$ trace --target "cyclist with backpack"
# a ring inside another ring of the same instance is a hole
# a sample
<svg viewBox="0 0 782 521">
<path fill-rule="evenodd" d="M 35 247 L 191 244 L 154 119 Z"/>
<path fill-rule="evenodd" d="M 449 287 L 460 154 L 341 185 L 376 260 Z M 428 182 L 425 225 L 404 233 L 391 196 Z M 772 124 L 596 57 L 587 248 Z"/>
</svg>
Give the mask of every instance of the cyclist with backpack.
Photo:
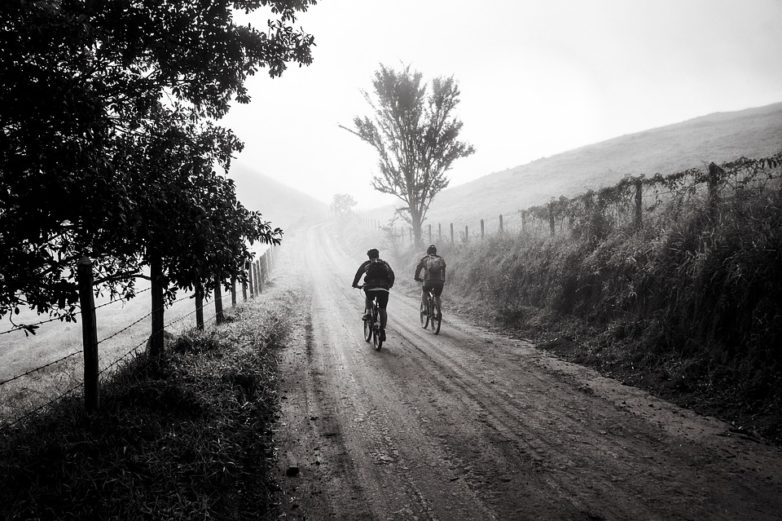
<svg viewBox="0 0 782 521">
<path fill-rule="evenodd" d="M 364 284 L 363 288 L 366 296 L 365 303 L 364 319 L 368 319 L 372 300 L 377 297 L 379 310 L 381 327 L 380 336 L 381 340 L 385 341 L 385 328 L 387 321 L 387 314 L 386 309 L 389 297 L 389 290 L 393 287 L 395 276 L 393 271 L 387 262 L 379 258 L 379 251 L 374 248 L 367 251 L 368 260 L 362 263 L 355 274 L 352 285 L 356 289 L 358 286 L 359 279 L 364 275 Z"/>
<path fill-rule="evenodd" d="M 427 292 L 431 290 L 434 296 L 437 309 L 441 310 L 440 299 L 445 282 L 446 264 L 443 258 L 437 254 L 437 249 L 435 245 L 430 245 L 427 249 L 425 257 L 421 258 L 417 265 L 414 276 L 414 280 L 422 283 L 422 301 L 425 302 Z M 419 276 L 422 270 L 424 271 L 423 279 Z"/>
</svg>

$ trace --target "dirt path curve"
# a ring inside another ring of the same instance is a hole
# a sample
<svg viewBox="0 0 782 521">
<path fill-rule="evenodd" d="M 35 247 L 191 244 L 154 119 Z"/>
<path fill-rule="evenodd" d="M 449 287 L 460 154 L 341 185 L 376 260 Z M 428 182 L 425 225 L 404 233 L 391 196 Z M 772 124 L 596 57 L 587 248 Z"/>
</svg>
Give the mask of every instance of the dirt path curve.
<svg viewBox="0 0 782 521">
<path fill-rule="evenodd" d="M 361 295 L 349 286 L 355 268 L 362 259 L 348 256 L 323 228 L 312 228 L 298 244 L 297 254 L 306 243 L 300 284 L 305 288 L 300 330 L 283 356 L 283 408 L 279 426 L 281 474 L 298 466 L 298 475 L 282 477 L 285 514 L 296 519 L 377 519 L 728 520 L 779 520 L 782 516 L 782 451 L 731 435 L 726 424 L 694 414 L 580 367 L 553 358 L 528 344 L 483 330 L 446 315 L 439 337 L 419 326 L 417 300 L 393 292 L 389 306 L 388 342 L 377 352 L 361 336 Z"/>
</svg>

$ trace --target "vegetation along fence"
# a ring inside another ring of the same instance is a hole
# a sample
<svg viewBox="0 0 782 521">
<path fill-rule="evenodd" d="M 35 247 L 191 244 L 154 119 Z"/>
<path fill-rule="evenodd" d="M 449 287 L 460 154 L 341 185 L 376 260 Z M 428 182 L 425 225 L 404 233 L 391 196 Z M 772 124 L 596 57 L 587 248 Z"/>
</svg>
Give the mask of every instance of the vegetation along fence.
<svg viewBox="0 0 782 521">
<path fill-rule="evenodd" d="M 429 223 L 422 228 L 422 239 L 426 242 L 460 244 L 498 234 L 521 233 L 537 236 L 553 236 L 568 235 L 598 239 L 617 229 L 636 230 L 645 222 L 664 224 L 660 219 L 675 220 L 692 204 L 706 204 L 708 208 L 715 209 L 721 200 L 733 200 L 738 204 L 754 192 L 780 188 L 780 168 L 782 157 L 781 153 L 770 157 L 758 159 L 742 158 L 719 166 L 712 162 L 705 170 L 695 168 L 665 176 L 627 176 L 615 185 L 569 198 L 563 196 L 546 204 L 471 222 Z M 395 227 L 389 230 L 398 242 L 413 242 L 413 232 L 411 228 Z"/>
<path fill-rule="evenodd" d="M 98 347 L 151 317 L 163 309 L 155 309 L 99 340 L 96 314 L 96 310 L 124 301 L 116 299 L 96 306 L 94 301 L 92 263 L 86 256 L 78 263 L 78 272 L 80 307 L 76 315 L 82 315 L 82 348 L 47 363 L 0 381 L 0 389 L 42 371 L 83 355 L 83 381 L 59 393 L 53 398 L 14 418 L 4 420 L 0 427 L 8 428 L 26 420 L 82 387 L 87 410 L 97 410 L 100 406 L 100 377 L 122 361 L 138 354 L 155 335 L 163 336 L 165 329 L 196 314 L 195 327 L 200 330 L 204 330 L 204 305 L 205 295 L 203 289 L 196 288 L 194 293 L 169 302 L 169 307 L 185 299 L 195 299 L 195 310 L 164 323 L 162 327 L 153 327 L 150 336 L 145 335 L 143 340 L 132 347 L 128 351 L 100 369 Z M 261 294 L 269 280 L 276 256 L 276 249 L 269 249 L 255 261 L 246 265 L 247 281 L 242 284 L 241 293 L 244 302 Z M 209 318 L 219 324 L 225 320 L 223 309 L 221 286 L 224 281 L 220 281 L 214 287 L 214 314 Z M 237 303 L 237 281 L 234 277 L 230 282 L 231 306 L 235 307 Z M 0 336 L 30 330 L 22 326 L 16 326 L 0 332 Z M 26 326 L 37 326 L 62 319 L 55 317 Z M 136 295 L 148 292 L 147 288 L 139 291 Z"/>
</svg>

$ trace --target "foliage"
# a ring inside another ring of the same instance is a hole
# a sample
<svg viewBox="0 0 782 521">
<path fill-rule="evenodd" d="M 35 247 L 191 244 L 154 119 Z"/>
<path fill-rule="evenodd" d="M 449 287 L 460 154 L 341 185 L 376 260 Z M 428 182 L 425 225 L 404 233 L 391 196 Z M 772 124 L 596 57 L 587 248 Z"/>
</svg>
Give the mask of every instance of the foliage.
<svg viewBox="0 0 782 521">
<path fill-rule="evenodd" d="M 344 216 L 352 213 L 352 209 L 358 204 L 350 194 L 334 194 L 330 208 L 333 213 L 338 216 Z"/>
<path fill-rule="evenodd" d="M 210 207 L 215 218 L 226 204 L 240 220 L 232 231 L 225 230 L 233 242 L 245 231 L 248 238 L 280 239 L 256 214 L 248 214 L 231 200 L 216 204 L 216 194 L 231 198 L 232 189 L 214 177 L 208 160 L 226 161 L 239 146 L 234 136 L 215 126 L 197 131 L 186 122 L 225 114 L 232 99 L 242 102 L 250 100 L 243 81 L 262 67 L 273 77 L 282 74 L 287 63 L 310 64 L 313 37 L 293 28 L 296 13 L 314 4 L 313 0 L 253 0 L 216 3 L 181 2 L 162 4 L 152 0 L 107 2 L 11 0 L 0 6 L 0 60 L 5 65 L 0 84 L 5 100 L 0 110 L 0 233 L 0 317 L 25 304 L 38 311 L 72 317 L 77 299 L 73 266 L 84 253 L 97 260 L 97 279 L 127 299 L 134 295 L 133 281 L 122 276 L 135 271 L 146 248 L 143 211 L 152 208 L 171 210 L 189 194 L 185 205 L 197 210 L 205 202 L 199 190 L 213 190 Z M 212 243 L 221 253 L 201 266 L 182 258 L 168 264 L 170 269 L 184 263 L 187 274 L 172 274 L 186 286 L 198 270 L 225 264 L 225 252 L 242 248 Z M 233 8 L 253 11 L 262 7 L 270 8 L 272 18 L 266 31 L 234 23 Z M 169 235 L 167 245 L 186 256 L 191 236 L 201 236 L 200 221 L 179 220 L 179 232 L 190 226 L 189 232 Z M 177 184 L 168 184 L 169 191 L 156 192 L 170 177 L 179 175 L 192 166 L 191 189 L 170 200 Z M 177 149 L 166 159 L 152 155 L 156 139 Z M 166 117 L 167 110 L 179 119 L 162 122 L 166 130 L 144 136 Z M 184 152 L 198 140 L 199 158 L 187 157 Z M 170 221 L 172 213 L 163 213 L 160 224 Z M 230 265 L 242 263 L 241 253 Z M 165 109 L 160 103 L 164 96 L 168 101 Z M 183 125 L 177 133 L 170 125 Z M 190 217 L 202 217 L 194 210 Z"/>
<path fill-rule="evenodd" d="M 134 244 L 145 245 L 142 253 L 137 256 L 134 276 L 141 276 L 140 268 L 150 264 L 150 254 L 154 252 L 162 257 L 163 272 L 167 274 L 165 286 L 192 289 L 199 285 L 210 287 L 210 279 L 219 273 L 223 279 L 234 276 L 244 281 L 244 264 L 253 258 L 247 242 L 280 243 L 281 230 L 271 228 L 258 212 L 250 212 L 237 201 L 233 181 L 213 172 L 213 164 L 229 169 L 232 152 L 240 150 L 242 146 L 231 132 L 209 123 L 201 124 L 192 119 L 186 110 L 170 111 L 159 105 L 154 117 L 145 123 L 144 132 L 133 138 L 132 148 L 139 157 L 132 157 L 127 169 L 140 168 L 139 176 L 128 181 L 147 183 L 136 190 L 139 195 L 133 216 L 134 224 L 124 229 L 123 236 L 134 238 Z M 182 244 L 188 245 L 186 251 L 182 251 Z"/>
<path fill-rule="evenodd" d="M 411 71 L 408 65 L 399 72 L 381 65 L 373 80 L 374 96 L 364 93 L 365 98 L 373 112 L 372 117 L 355 117 L 353 129 L 342 127 L 372 146 L 378 152 L 380 175 L 373 177 L 373 187 L 378 191 L 396 196 L 407 206 L 397 210 L 413 228 L 417 245 L 421 243 L 421 227 L 433 198 L 449 184 L 446 174 L 455 160 L 468 156 L 474 152 L 473 146 L 458 140 L 463 124 L 453 114 L 459 102 L 460 91 L 453 77 L 433 79 L 430 92 L 428 85 L 422 85 L 422 73 Z"/>
</svg>

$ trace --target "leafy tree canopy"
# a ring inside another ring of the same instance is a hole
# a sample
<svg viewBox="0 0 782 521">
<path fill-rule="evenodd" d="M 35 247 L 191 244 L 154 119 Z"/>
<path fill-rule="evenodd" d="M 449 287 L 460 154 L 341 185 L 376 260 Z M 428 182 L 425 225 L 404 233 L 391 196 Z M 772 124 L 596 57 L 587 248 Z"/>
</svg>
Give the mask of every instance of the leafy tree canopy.
<svg viewBox="0 0 782 521">
<path fill-rule="evenodd" d="M 460 92 L 453 77 L 432 79 L 431 88 L 422 82 L 422 74 L 407 67 L 397 71 L 381 65 L 374 78 L 372 94 L 364 93 L 373 115 L 353 118 L 354 128 L 342 127 L 372 146 L 378 154 L 380 174 L 373 178 L 372 185 L 378 191 L 396 196 L 407 205 L 397 211 L 413 228 L 417 244 L 421 242 L 421 228 L 427 211 L 435 195 L 448 186 L 446 174 L 455 160 L 475 152 L 472 146 L 458 139 L 463 125 L 453 114 L 459 102 Z"/>
<path fill-rule="evenodd" d="M 297 14 L 315 4 L 314 0 L 271 0 L 162 3 L 156 0 L 5 0 L 0 7 L 0 87 L 4 103 L 0 105 L 0 251 L 0 317 L 26 304 L 40 312 L 72 313 L 76 295 L 73 268 L 78 257 L 87 253 L 97 260 L 98 279 L 112 284 L 146 260 L 143 253 L 164 227 L 147 227 L 154 208 L 168 211 L 162 221 L 171 224 L 167 245 L 184 253 L 190 245 L 189 238 L 208 236 L 200 226 L 220 224 L 234 242 L 239 235 L 251 240 L 279 241 L 279 232 L 237 203 L 231 182 L 211 171 L 215 164 L 228 165 L 231 154 L 241 146 L 233 134 L 213 125 L 191 126 L 204 119 L 224 116 L 231 100 L 250 101 L 243 81 L 262 68 L 273 77 L 282 74 L 289 63 L 310 64 L 313 37 L 294 27 Z M 269 21 L 264 30 L 236 23 L 233 10 L 269 12 Z M 169 276 L 186 287 L 196 264 L 170 257 Z M 224 264 L 225 251 L 243 251 L 236 242 L 222 244 L 216 239 L 208 245 L 216 251 L 206 262 L 211 267 Z M 124 296 L 133 296 L 132 281 L 125 280 L 119 289 Z"/>
<path fill-rule="evenodd" d="M 357 203 L 351 194 L 334 194 L 330 208 L 333 213 L 338 216 L 344 216 L 350 214 Z"/>
</svg>

